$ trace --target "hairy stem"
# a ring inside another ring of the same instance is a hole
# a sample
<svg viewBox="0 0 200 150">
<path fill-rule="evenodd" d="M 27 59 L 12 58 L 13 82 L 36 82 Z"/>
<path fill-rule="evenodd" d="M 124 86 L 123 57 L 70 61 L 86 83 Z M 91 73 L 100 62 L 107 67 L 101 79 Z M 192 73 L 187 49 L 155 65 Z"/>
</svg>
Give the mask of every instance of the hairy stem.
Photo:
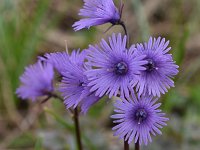
<svg viewBox="0 0 200 150">
<path fill-rule="evenodd" d="M 82 149 L 81 136 L 79 122 L 79 115 L 77 106 L 74 110 L 74 119 L 75 127 L 76 135 L 76 139 L 78 147 L 78 150 L 82 150 L 83 148 Z"/>
<path fill-rule="evenodd" d="M 124 150 L 129 150 L 129 147 L 128 140 L 125 141 L 125 138 L 124 141 Z"/>
</svg>

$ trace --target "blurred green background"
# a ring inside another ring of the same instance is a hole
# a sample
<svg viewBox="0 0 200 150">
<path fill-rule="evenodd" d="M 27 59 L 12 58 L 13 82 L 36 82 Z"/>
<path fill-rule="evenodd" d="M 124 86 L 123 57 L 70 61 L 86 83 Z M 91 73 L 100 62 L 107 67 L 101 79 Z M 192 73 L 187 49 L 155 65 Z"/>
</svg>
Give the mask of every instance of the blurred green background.
<svg viewBox="0 0 200 150">
<path fill-rule="evenodd" d="M 17 98 L 15 94 L 15 90 L 19 85 L 19 81 L 18 77 L 22 74 L 25 66 L 35 62 L 38 56 L 48 52 L 65 51 L 65 40 L 70 50 L 80 48 L 82 49 L 87 48 L 88 44 L 98 42 L 101 38 L 105 38 L 113 32 L 123 32 L 122 28 L 117 26 L 105 33 L 104 32 L 109 26 L 109 24 L 91 28 L 91 30 L 83 30 L 75 33 L 72 28 L 72 24 L 79 19 L 78 11 L 82 6 L 83 2 L 80 0 L 0 0 L 0 150 L 14 149 L 15 150 L 76 150 L 76 145 L 74 139 L 72 117 L 58 100 L 54 99 L 44 104 L 36 103 L 29 101 L 23 101 Z M 161 100 L 163 103 L 162 107 L 170 119 L 168 126 L 164 128 L 162 136 L 153 137 L 153 142 L 147 146 L 143 146 L 142 149 L 147 150 L 189 150 L 199 150 L 200 146 L 200 8 L 200 0 L 124 0 L 125 6 L 123 12 L 123 19 L 127 26 L 131 39 L 131 43 L 142 42 L 146 40 L 151 36 L 162 36 L 170 40 L 170 44 L 174 58 L 180 67 L 179 74 L 175 79 L 175 83 L 176 87 L 171 89 L 167 94 L 162 96 Z M 112 136 L 113 132 L 111 130 L 112 122 L 109 117 L 113 112 L 112 101 L 107 101 L 106 98 L 91 108 L 88 114 L 80 118 L 84 147 L 87 150 L 121 150 L 123 147 L 123 142 Z M 133 150 L 134 145 L 130 144 Z M 119 4 L 119 0 L 115 1 Z"/>
</svg>

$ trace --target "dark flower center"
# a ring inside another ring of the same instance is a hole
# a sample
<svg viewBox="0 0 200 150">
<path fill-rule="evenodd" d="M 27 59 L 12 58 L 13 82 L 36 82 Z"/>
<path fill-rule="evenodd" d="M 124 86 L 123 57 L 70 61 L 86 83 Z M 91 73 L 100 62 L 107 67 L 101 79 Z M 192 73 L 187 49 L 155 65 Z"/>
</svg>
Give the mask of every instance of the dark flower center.
<svg viewBox="0 0 200 150">
<path fill-rule="evenodd" d="M 147 71 L 151 71 L 155 69 L 155 64 L 153 60 L 151 59 L 147 59 L 148 63 L 144 66 L 146 67 Z"/>
<path fill-rule="evenodd" d="M 83 86 L 84 84 L 84 82 L 79 80 L 79 86 Z"/>
<path fill-rule="evenodd" d="M 128 67 L 126 63 L 124 62 L 120 62 L 116 64 L 114 68 L 114 72 L 118 75 L 125 75 L 127 73 L 128 69 Z"/>
<path fill-rule="evenodd" d="M 143 109 L 138 109 L 135 114 L 135 117 L 138 123 L 139 124 L 143 122 L 147 117 L 147 112 Z"/>
</svg>

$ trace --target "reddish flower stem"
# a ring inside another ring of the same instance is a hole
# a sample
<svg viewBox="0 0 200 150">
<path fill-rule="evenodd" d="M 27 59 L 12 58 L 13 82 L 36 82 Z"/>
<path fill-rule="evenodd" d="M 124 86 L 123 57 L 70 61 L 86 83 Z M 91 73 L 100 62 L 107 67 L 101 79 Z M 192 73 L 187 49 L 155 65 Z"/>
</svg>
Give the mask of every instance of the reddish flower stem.
<svg viewBox="0 0 200 150">
<path fill-rule="evenodd" d="M 74 121 L 75 125 L 76 139 L 78 147 L 78 150 L 83 150 L 81 140 L 81 135 L 79 123 L 79 114 L 77 106 L 74 110 Z"/>
<path fill-rule="evenodd" d="M 125 141 L 124 139 L 124 150 L 129 150 L 129 147 L 128 140 Z"/>
<path fill-rule="evenodd" d="M 128 49 L 129 43 L 129 37 L 125 23 L 122 21 L 120 21 L 119 24 L 120 25 L 123 27 L 126 37 L 127 35 L 127 41 L 126 46 Z"/>
<path fill-rule="evenodd" d="M 139 139 L 135 144 L 135 150 L 140 150 Z"/>
</svg>

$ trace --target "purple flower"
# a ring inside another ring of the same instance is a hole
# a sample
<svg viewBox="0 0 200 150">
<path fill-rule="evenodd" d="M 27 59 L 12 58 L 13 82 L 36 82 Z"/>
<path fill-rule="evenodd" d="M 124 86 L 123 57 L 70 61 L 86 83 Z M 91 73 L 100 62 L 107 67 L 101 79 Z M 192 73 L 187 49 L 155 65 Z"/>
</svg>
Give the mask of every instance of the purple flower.
<svg viewBox="0 0 200 150">
<path fill-rule="evenodd" d="M 96 96 L 103 96 L 104 94 L 108 94 L 110 99 L 113 96 L 117 96 L 118 93 L 122 97 L 129 97 L 130 92 L 133 92 L 133 87 L 135 86 L 137 79 L 136 81 L 136 76 L 138 76 L 142 70 L 145 70 L 145 67 L 141 66 L 147 63 L 148 62 L 142 60 L 146 56 L 144 55 L 136 56 L 134 51 L 136 50 L 134 46 L 133 45 L 130 49 L 126 49 L 126 37 L 125 35 L 122 39 L 121 34 L 116 35 L 114 33 L 111 38 L 110 36 L 109 39 L 109 45 L 103 38 L 100 44 L 101 46 L 100 47 L 96 45 L 94 46 L 89 45 L 88 54 L 88 63 L 93 69 L 86 71 L 87 76 L 90 81 L 89 86 L 91 86 L 91 92 L 96 92 Z"/>
<path fill-rule="evenodd" d="M 87 77 L 83 74 L 88 68 L 84 65 L 85 51 L 82 51 L 80 54 L 79 51 L 73 51 L 71 55 L 72 56 L 69 56 L 70 59 L 63 60 L 61 59 L 60 62 L 59 61 L 59 58 L 62 58 L 62 55 L 66 56 L 66 54 L 62 53 L 59 54 L 59 57 L 55 57 L 51 57 L 49 61 L 53 62 L 57 62 L 58 61 L 61 65 L 63 64 L 61 71 L 63 77 L 61 83 L 59 87 L 59 90 L 64 98 L 64 105 L 65 103 L 67 109 L 73 107 L 74 109 L 78 105 L 80 104 L 82 112 L 86 113 L 90 107 L 100 99 L 100 98 L 94 95 L 95 94 L 89 91 L 89 90 Z"/>
<path fill-rule="evenodd" d="M 100 25 L 105 23 L 109 23 L 116 24 L 120 21 L 120 14 L 118 10 L 114 4 L 113 0 L 84 0 L 84 4 L 83 9 L 80 9 L 79 15 L 85 17 L 85 18 L 80 20 L 80 21 L 75 22 L 72 27 L 73 27 L 75 31 L 76 31 L 80 30 L 84 28 L 88 28 L 92 26 Z"/>
<path fill-rule="evenodd" d="M 172 55 L 167 53 L 170 51 L 171 47 L 168 47 L 169 43 L 169 41 L 165 41 L 165 39 L 160 37 L 156 39 L 151 37 L 148 42 L 148 43 L 141 44 L 137 44 L 137 52 L 138 56 L 142 55 L 146 55 L 145 61 L 146 60 L 149 62 L 145 65 L 146 69 L 146 70 L 142 71 L 141 74 L 138 79 L 137 90 L 139 93 L 139 95 L 148 93 L 147 94 L 160 97 L 161 93 L 163 94 L 168 91 L 169 87 L 174 87 L 174 83 L 172 79 L 170 79 L 178 73 L 177 67 L 178 69 L 178 67 L 173 60 Z"/>
<path fill-rule="evenodd" d="M 45 63 L 41 63 L 43 62 L 39 61 L 35 64 L 25 68 L 25 72 L 23 74 L 20 78 L 20 80 L 22 83 L 22 85 L 16 90 L 16 94 L 23 99 L 26 99 L 31 98 L 34 102 L 36 98 L 40 96 L 49 95 L 49 93 L 53 91 L 53 85 L 52 81 L 54 76 L 53 68 L 51 64 Z"/>
<path fill-rule="evenodd" d="M 156 133 L 158 134 L 162 134 L 161 130 L 160 132 L 160 127 L 168 125 L 164 122 L 168 121 L 168 118 L 165 117 L 165 113 L 162 113 L 160 109 L 157 109 L 160 107 L 161 103 L 156 103 L 157 99 L 152 99 L 152 97 L 151 97 L 145 96 L 147 97 L 142 97 L 137 100 L 138 99 L 130 99 L 129 101 L 125 100 L 125 99 L 121 101 L 119 100 L 115 103 L 115 107 L 116 109 L 114 110 L 117 114 L 112 115 L 111 118 L 117 119 L 112 122 L 117 123 L 117 125 L 112 130 L 116 130 L 114 134 L 115 136 L 119 136 L 121 140 L 122 138 L 126 140 L 129 144 L 134 140 L 135 144 L 138 140 L 140 144 L 140 146 L 143 142 L 146 146 L 150 140 L 150 142 L 152 141 L 151 136 L 151 134 L 156 135 Z"/>
<path fill-rule="evenodd" d="M 77 50 L 77 53 L 76 50 L 73 50 L 70 56 L 67 52 L 63 51 L 65 52 L 62 52 L 48 53 L 43 56 L 44 57 L 39 57 L 39 59 L 46 62 L 51 63 L 56 70 L 62 75 L 62 73 L 66 71 L 67 70 L 68 70 L 67 66 L 69 62 L 70 61 L 75 64 L 81 66 L 83 66 L 84 61 L 86 54 L 85 52 L 81 52 L 81 54 L 79 54 L 80 50 Z"/>
</svg>

